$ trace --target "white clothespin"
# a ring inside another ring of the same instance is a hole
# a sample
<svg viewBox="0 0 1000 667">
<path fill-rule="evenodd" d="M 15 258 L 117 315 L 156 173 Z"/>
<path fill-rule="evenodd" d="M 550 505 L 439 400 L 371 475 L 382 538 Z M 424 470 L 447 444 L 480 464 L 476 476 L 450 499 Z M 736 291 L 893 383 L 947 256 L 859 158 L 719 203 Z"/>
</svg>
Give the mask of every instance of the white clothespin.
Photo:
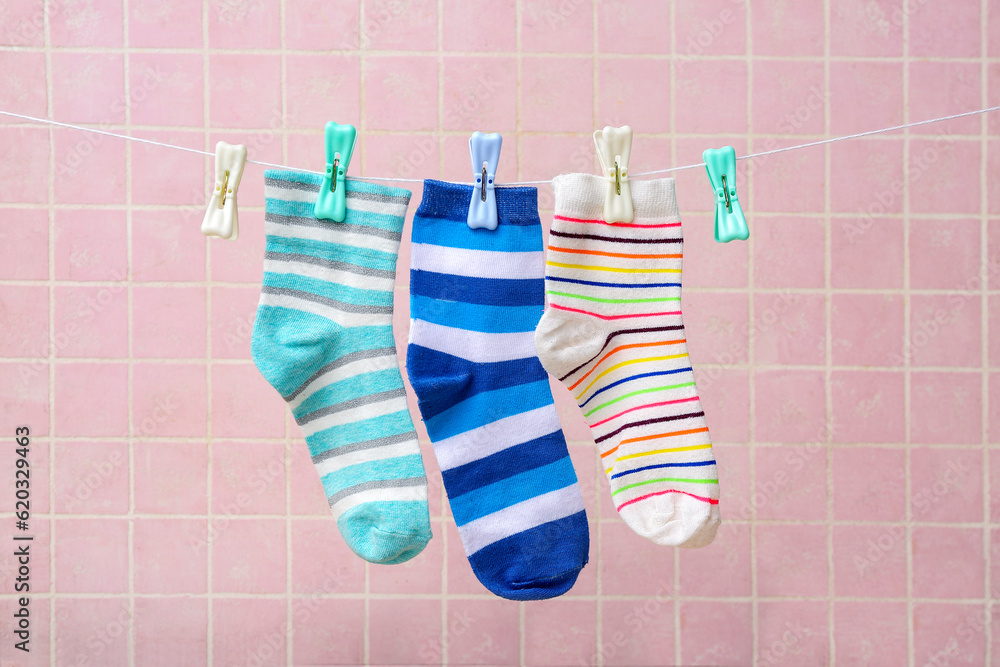
<svg viewBox="0 0 1000 667">
<path fill-rule="evenodd" d="M 247 148 L 243 145 L 231 145 L 221 141 L 216 145 L 216 183 L 201 228 L 202 233 L 206 236 L 214 236 L 229 240 L 237 240 L 239 231 L 238 225 L 237 192 L 247 159 Z"/>
<path fill-rule="evenodd" d="M 633 133 L 631 127 L 625 126 L 618 128 L 607 126 L 594 132 L 594 139 L 603 174 L 608 183 L 605 204 L 604 220 L 609 223 L 624 222 L 632 222 L 634 218 L 633 205 L 628 177 L 628 166 Z"/>
</svg>

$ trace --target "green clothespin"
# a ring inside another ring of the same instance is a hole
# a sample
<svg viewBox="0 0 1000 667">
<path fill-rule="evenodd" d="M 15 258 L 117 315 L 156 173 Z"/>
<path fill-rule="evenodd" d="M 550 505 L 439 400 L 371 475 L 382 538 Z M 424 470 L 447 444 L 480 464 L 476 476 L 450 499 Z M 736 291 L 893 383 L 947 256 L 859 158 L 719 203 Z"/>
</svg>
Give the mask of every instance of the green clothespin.
<svg viewBox="0 0 1000 667">
<path fill-rule="evenodd" d="M 737 195 L 735 180 L 735 149 L 731 146 L 726 146 L 720 149 L 709 149 L 703 152 L 703 157 L 711 184 L 715 192 L 716 199 L 715 216 L 715 240 L 724 243 L 737 239 L 746 240 L 749 236 L 749 229 Z"/>
<path fill-rule="evenodd" d="M 329 121 L 325 127 L 326 171 L 314 209 L 315 218 L 343 222 L 346 217 L 346 182 L 345 175 L 350 163 L 357 136 L 357 129 L 352 125 L 346 124 L 342 125 Z"/>
</svg>

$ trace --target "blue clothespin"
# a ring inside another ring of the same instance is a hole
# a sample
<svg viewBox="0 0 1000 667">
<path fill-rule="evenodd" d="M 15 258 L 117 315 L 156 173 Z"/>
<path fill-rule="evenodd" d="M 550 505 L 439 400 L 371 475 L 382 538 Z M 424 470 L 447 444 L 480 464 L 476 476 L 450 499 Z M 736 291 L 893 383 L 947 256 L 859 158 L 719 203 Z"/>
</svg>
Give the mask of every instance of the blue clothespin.
<svg viewBox="0 0 1000 667">
<path fill-rule="evenodd" d="M 735 180 L 735 149 L 731 146 L 726 146 L 720 149 L 711 149 L 704 151 L 703 157 L 711 184 L 716 194 L 715 221 L 715 240 L 724 243 L 737 239 L 746 240 L 749 236 L 749 231 L 743 211 L 737 195 Z"/>
<path fill-rule="evenodd" d="M 469 143 L 475 182 L 470 203 L 467 221 L 468 226 L 473 229 L 482 228 L 494 231 L 498 225 L 498 217 L 495 188 L 495 178 L 503 139 L 499 133 L 486 134 L 476 131 L 471 137 Z"/>
<path fill-rule="evenodd" d="M 357 136 L 357 129 L 352 125 L 346 124 L 342 125 L 329 121 L 325 127 L 326 171 L 314 209 L 315 218 L 343 222 L 346 217 L 346 182 L 345 175 L 350 163 Z"/>
</svg>

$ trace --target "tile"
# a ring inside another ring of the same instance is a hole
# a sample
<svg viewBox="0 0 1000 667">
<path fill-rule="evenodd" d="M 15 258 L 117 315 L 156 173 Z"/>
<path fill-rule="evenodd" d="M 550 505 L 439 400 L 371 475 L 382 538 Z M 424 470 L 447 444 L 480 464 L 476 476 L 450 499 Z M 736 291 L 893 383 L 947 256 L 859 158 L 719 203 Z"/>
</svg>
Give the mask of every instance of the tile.
<svg viewBox="0 0 1000 667">
<path fill-rule="evenodd" d="M 144 438 L 171 436 L 203 437 L 207 430 L 207 411 L 205 369 L 202 364 L 181 364 L 135 363 L 133 367 L 132 400 L 132 426 L 134 434 Z"/>
<path fill-rule="evenodd" d="M 183 209 L 180 215 L 173 211 L 134 211 L 132 227 L 132 279 L 136 282 L 146 282 L 201 281 L 205 279 L 205 252 L 206 240 L 200 232 L 200 220 L 204 213 L 200 205 L 196 213 L 191 209 Z"/>
<path fill-rule="evenodd" d="M 871 216 L 902 213 L 904 206 L 904 141 L 893 138 L 880 137 L 872 139 L 860 139 L 834 144 L 830 149 L 831 172 L 830 177 L 831 209 L 839 213 L 856 213 L 863 216 Z"/>
<path fill-rule="evenodd" d="M 269 666 L 282 667 L 287 664 L 285 660 L 287 643 L 291 640 L 289 631 L 291 627 L 287 614 L 287 600 L 278 599 L 250 598 L 246 599 L 215 599 L 212 605 L 213 640 L 212 645 L 212 664 L 238 664 L 256 661 Z"/>
<path fill-rule="evenodd" d="M 207 10 L 208 28 L 208 47 L 216 49 L 275 49 L 281 47 L 281 11 L 279 6 L 272 3 L 248 4 L 236 3 L 220 0 L 210 2 Z"/>
<path fill-rule="evenodd" d="M 750 603 L 733 603 L 714 601 L 686 601 L 681 603 L 679 621 L 682 664 L 697 665 L 739 664 L 744 665 L 753 663 L 752 611 Z M 727 632 L 719 633 L 718 628 L 727 628 Z"/>
<path fill-rule="evenodd" d="M 369 129 L 405 131 L 432 130 L 438 127 L 438 79 L 435 56 L 373 56 L 366 59 L 362 75 L 366 83 L 367 100 L 392 100 L 394 104 L 366 106 L 366 118 Z"/>
<path fill-rule="evenodd" d="M 833 543 L 832 556 L 834 572 L 834 592 L 837 597 L 892 598 L 906 597 L 907 591 L 907 563 L 908 537 L 904 525 L 898 523 L 887 525 L 838 525 L 833 527 Z"/>
<path fill-rule="evenodd" d="M 687 63 L 675 76 L 673 96 L 677 103 L 674 112 L 674 131 L 678 133 L 744 134 L 747 130 L 747 66 L 745 62 L 730 60 L 718 60 L 708 61 L 694 60 Z M 720 98 L 732 102 L 722 105 L 713 103 Z"/>
<path fill-rule="evenodd" d="M 408 664 L 440 664 L 440 660 L 435 661 L 435 654 L 441 653 L 441 601 L 429 599 L 380 599 L 369 601 L 370 660 L 374 663 L 388 664 L 404 662 Z M 397 621 L 401 618 L 406 618 L 410 621 L 402 625 Z"/>
<path fill-rule="evenodd" d="M 879 218 L 865 214 L 854 218 L 831 218 L 831 286 L 835 288 L 901 288 L 903 284 L 903 265 L 904 241 L 902 221 L 896 218 Z"/>
<path fill-rule="evenodd" d="M 448 130 L 467 130 L 472 131 L 485 128 L 492 132 L 511 132 L 515 130 L 517 95 L 517 73 L 516 60 L 512 58 L 449 56 L 443 59 L 443 127 Z M 504 155 L 510 149 L 505 145 Z"/>
<path fill-rule="evenodd" d="M 262 281 L 265 246 L 265 235 L 255 231 L 263 228 L 263 213 L 259 211 L 240 210 L 240 225 L 247 233 L 241 234 L 237 243 L 218 242 L 210 243 L 209 248 L 211 259 L 211 276 L 214 281 L 248 283 L 257 288 Z M 241 185 L 241 204 L 244 189 Z"/>
<path fill-rule="evenodd" d="M 34 46 L 41 47 L 44 43 L 45 15 L 45 5 L 44 0 L 14 0 L 7 5 L 10 29 L 1 39 L 0 44 L 14 46 Z"/>
<path fill-rule="evenodd" d="M 374 20 L 368 20 L 364 34 L 360 29 L 360 3 L 354 0 L 301 0 L 284 6 L 284 27 L 285 43 L 297 45 L 299 49 L 316 50 L 324 50 L 359 49 L 363 34 L 365 43 L 369 42 L 368 35 L 382 29 L 383 24 L 389 19 L 380 13 Z"/>
<path fill-rule="evenodd" d="M 252 364 L 239 365 L 214 365 L 211 370 L 213 393 L 210 407 L 212 416 L 212 433 L 217 437 L 238 437 L 271 438 L 283 437 L 285 432 L 285 406 L 279 395 L 264 379 Z"/>
<path fill-rule="evenodd" d="M 364 43 L 367 48 L 377 50 L 427 51 L 436 50 L 438 35 L 438 3 L 434 0 L 365 0 L 364 9 L 366 28 Z"/>
<path fill-rule="evenodd" d="M 123 358 L 128 356 L 128 328 L 127 315 L 128 301 L 125 285 L 119 282 L 109 286 L 95 287 L 56 287 L 53 294 L 55 300 L 53 330 L 63 335 L 57 343 L 56 352 L 58 357 Z"/>
<path fill-rule="evenodd" d="M 766 67 L 754 68 L 753 77 L 752 121 L 755 132 L 763 134 L 801 135 L 822 134 L 825 122 L 825 104 L 829 96 L 824 84 L 824 65 L 822 61 L 805 59 L 790 61 L 769 61 Z"/>
<path fill-rule="evenodd" d="M 365 605 L 363 600 L 341 600 L 314 598 L 298 598 L 292 602 L 293 632 L 293 664 L 363 664 L 364 650 L 364 629 Z"/>
<path fill-rule="evenodd" d="M 695 374 L 698 391 L 710 430 L 716 442 L 730 442 L 743 443 L 749 441 L 749 394 L 750 384 L 746 370 L 727 369 L 725 363 L 721 366 L 695 366 Z"/>
<path fill-rule="evenodd" d="M 204 63 L 202 54 L 170 53 L 150 53 L 133 53 L 129 55 L 129 105 L 131 112 L 131 123 L 141 125 L 158 125 L 202 127 L 205 123 L 204 114 Z"/>
<path fill-rule="evenodd" d="M 822 154 L 813 149 L 803 149 L 755 158 L 749 166 L 755 175 L 759 171 L 767 176 L 755 179 L 752 189 L 743 188 L 740 197 L 749 201 L 743 205 L 751 210 L 767 213 L 781 212 L 786 213 L 817 213 L 825 210 L 825 194 L 829 184 L 824 172 Z M 762 150 L 767 151 L 780 149 L 798 143 L 790 139 L 780 139 L 770 138 L 763 141 Z"/>
<path fill-rule="evenodd" d="M 582 3 L 564 2 L 557 0 L 542 0 L 522 6 L 520 11 L 521 21 L 520 31 L 521 39 L 521 48 L 528 53 L 590 52 L 593 47 L 593 25 L 592 10 Z"/>
<path fill-rule="evenodd" d="M 828 593 L 827 574 L 827 530 L 826 526 L 806 525 L 763 525 L 756 526 L 757 576 L 757 594 L 764 597 L 785 596 L 824 596 Z"/>
<path fill-rule="evenodd" d="M 0 152 L 10 158 L 0 162 L 0 179 L 6 184 L 0 195 L 0 202 L 35 203 L 45 203 L 48 198 L 49 166 L 48 161 L 49 131 L 44 129 L 0 127 Z M 24 151 L 19 149 L 26 145 L 35 146 L 38 150 Z"/>
<path fill-rule="evenodd" d="M 54 663 L 63 664 L 98 662 L 103 664 L 124 665 L 128 663 L 128 639 L 133 623 L 127 599 L 78 598 L 64 597 L 54 600 L 54 620 L 55 650 Z"/>
<path fill-rule="evenodd" d="M 211 290 L 212 313 L 211 334 L 212 354 L 213 358 L 250 359 L 253 328 L 257 308 L 260 297 L 260 287 L 216 287 Z"/>
<path fill-rule="evenodd" d="M 602 595 L 644 595 L 654 591 L 663 596 L 669 595 L 673 588 L 674 557 L 672 552 L 636 534 L 623 522 L 602 524 L 600 539 Z"/>
<path fill-rule="evenodd" d="M 720 244 L 714 240 L 711 230 L 714 222 L 708 215 L 691 213 L 684 215 L 685 239 L 683 249 L 684 253 L 683 280 L 684 287 L 746 287 L 748 280 L 748 247 L 744 244 Z M 683 296 L 691 293 L 686 291 Z"/>
<path fill-rule="evenodd" d="M 520 641 L 519 616 L 519 603 L 507 600 L 493 598 L 480 600 L 466 599 L 449 599 L 447 606 L 446 635 L 449 662 L 465 665 L 515 664 L 519 661 Z"/>
<path fill-rule="evenodd" d="M 55 280 L 92 281 L 124 281 L 127 276 L 127 250 L 126 215 L 124 211 L 85 209 L 68 210 L 60 209 L 55 212 Z"/>
<path fill-rule="evenodd" d="M 126 514 L 129 508 L 129 459 L 126 443 L 72 442 L 60 441 L 54 444 L 55 457 L 53 464 L 53 494 L 55 511 L 61 514 Z"/>
<path fill-rule="evenodd" d="M 984 631 L 987 621 L 986 609 L 981 605 L 937 603 L 916 603 L 913 610 L 913 654 L 916 663 L 923 664 L 946 661 L 950 664 L 979 664 L 985 662 L 986 641 Z"/>
<path fill-rule="evenodd" d="M 128 591 L 128 525 L 124 519 L 58 519 L 56 523 L 55 537 L 53 547 L 53 564 L 58 575 L 54 585 L 58 593 L 124 593 Z"/>
<path fill-rule="evenodd" d="M 957 219 L 953 220 L 922 220 L 919 225 L 912 225 L 910 231 L 910 286 L 917 289 L 966 289 L 978 287 L 981 279 L 980 252 L 980 221 L 973 219 Z"/>
<path fill-rule="evenodd" d="M 662 664 L 671 661 L 675 648 L 673 603 L 668 597 L 623 601 L 603 600 L 599 603 L 602 609 L 600 651 L 604 665 L 645 665 Z"/>
<path fill-rule="evenodd" d="M 140 440 L 134 444 L 133 464 L 135 507 L 137 512 L 160 514 L 205 514 L 207 510 L 207 475 L 208 463 L 205 443 L 147 442 Z"/>
<path fill-rule="evenodd" d="M 66 129 L 53 129 L 54 185 L 55 202 L 63 204 L 98 204 L 109 205 L 125 203 L 126 172 L 125 167 L 126 143 L 100 135 Z M 30 178 L 32 174 L 32 165 L 24 163 L 18 166 L 23 174 Z M 39 142 L 36 138 L 34 145 L 44 145 L 44 139 Z M 13 178 L 12 183 L 16 185 L 18 178 Z M 185 163 L 191 165 L 189 156 Z M 42 182 L 47 183 L 47 175 Z"/>
<path fill-rule="evenodd" d="M 283 514 L 285 507 L 285 447 L 283 443 L 270 443 L 250 442 L 246 443 L 214 442 L 212 449 L 212 497 L 213 514 L 237 513 L 242 514 Z"/>
<path fill-rule="evenodd" d="M 819 365 L 825 363 L 826 341 L 826 297 L 820 294 L 794 294 L 768 302 L 768 295 L 754 301 L 755 364 Z"/>
<path fill-rule="evenodd" d="M 292 582 L 292 593 L 318 595 L 349 593 L 363 593 L 365 584 L 365 562 L 352 553 L 341 537 L 334 519 L 329 517 L 320 519 L 295 519 L 291 525 Z"/>
<path fill-rule="evenodd" d="M 814 443 L 802 446 L 758 447 L 755 453 L 755 484 L 749 501 L 756 509 L 756 517 L 760 519 L 824 519 L 826 515 L 826 444 Z"/>
<path fill-rule="evenodd" d="M 203 519 L 135 518 L 133 522 L 132 548 L 135 592 L 141 594 L 199 594 L 207 592 L 208 523 Z"/>
<path fill-rule="evenodd" d="M 968 39 L 967 35 L 978 35 L 980 27 L 981 15 L 980 7 L 973 4 L 961 5 L 946 8 L 932 3 L 923 3 L 910 13 L 909 29 L 910 57 L 978 57 L 980 53 L 980 40 Z"/>
<path fill-rule="evenodd" d="M 872 442 L 889 443 L 902 442 L 905 435 L 904 375 L 900 372 L 888 372 L 867 370 L 833 371 L 830 380 L 833 403 L 832 441 L 837 442 Z"/>
<path fill-rule="evenodd" d="M 56 331 L 50 336 L 49 313 L 49 289 L 44 286 L 5 286 L 3 295 L 0 299 L 0 355 L 7 357 L 47 357 L 50 344 L 71 340 L 64 330 L 65 318 L 60 318 L 58 313 L 52 328 Z M 56 333 L 62 334 L 57 338 Z"/>
<path fill-rule="evenodd" d="M 167 151 L 160 147 L 147 144 L 132 144 L 132 203 L 143 204 L 174 205 L 179 204 L 200 209 L 195 219 L 201 219 L 204 215 L 206 198 L 204 194 L 206 181 L 204 162 L 200 163 L 181 151 Z M 135 136 L 164 143 L 190 147 L 200 147 L 203 141 L 201 133 L 174 130 L 166 132 L 134 132 Z"/>
<path fill-rule="evenodd" d="M 746 7 L 742 4 L 726 2 L 728 0 L 679 0 L 674 3 L 674 25 L 678 68 L 684 67 L 690 60 L 701 56 L 724 55 L 742 55 L 746 53 Z"/>
<path fill-rule="evenodd" d="M 0 238 L 5 242 L 0 245 L 0 280 L 31 280 L 48 279 L 48 246 L 49 240 L 47 211 L 40 209 L 6 209 L 0 224 Z"/>
<path fill-rule="evenodd" d="M 904 305 L 902 296 L 887 294 L 848 294 L 833 294 L 831 320 L 832 350 L 832 364 L 847 366 L 898 366 L 904 341 Z"/>
<path fill-rule="evenodd" d="M 124 95 L 124 62 L 122 54 L 58 51 L 51 54 L 52 79 L 61 83 L 53 87 L 52 108 L 53 116 L 69 123 L 125 123 L 126 99 Z M 102 140 L 113 141 L 103 137 Z"/>
<path fill-rule="evenodd" d="M 981 74 L 979 64 L 942 61 L 926 61 L 916 60 L 909 63 L 909 75 L 910 117 L 916 119 L 931 119 L 981 108 Z M 914 131 L 921 134 L 979 134 L 980 118 L 974 116 L 935 124 Z"/>
<path fill-rule="evenodd" d="M 209 56 L 208 76 L 210 89 L 214 92 L 210 105 L 209 121 L 212 126 L 236 128 L 259 128 L 268 127 L 268 120 L 280 106 L 281 94 L 281 62 L 277 55 L 224 54 L 220 53 Z M 259 100 L 259 104 L 245 104 L 248 99 Z"/>
<path fill-rule="evenodd" d="M 912 183 L 920 183 L 910 188 L 910 210 L 915 213 L 978 214 L 981 208 L 980 195 L 980 146 L 977 142 L 953 139 L 940 134 L 936 139 L 910 139 L 910 163 L 907 169 Z"/>
<path fill-rule="evenodd" d="M 132 288 L 132 324 L 134 333 L 132 353 L 135 358 L 193 358 L 204 357 L 206 352 L 206 324 L 205 289 L 201 287 L 145 287 L 137 286 Z"/>
<path fill-rule="evenodd" d="M 74 363 L 70 364 L 57 364 L 55 370 L 55 433 L 61 436 L 125 436 L 128 431 L 127 400 L 127 367 L 123 364 L 108 364 Z"/>
<path fill-rule="evenodd" d="M 918 522 L 963 523 L 979 522 L 983 520 L 983 455 L 981 450 L 961 448 L 947 448 L 913 447 L 910 456 L 911 519 Z"/>
<path fill-rule="evenodd" d="M 435 521 L 430 525 L 434 536 L 417 556 L 404 563 L 396 565 L 374 565 L 369 566 L 369 591 L 373 593 L 396 594 L 436 594 L 442 591 L 442 572 L 444 556 L 442 539 L 433 539 L 440 537 L 443 531 L 440 522 Z"/>
<path fill-rule="evenodd" d="M 286 76 L 284 82 L 288 102 L 287 115 L 289 127 L 314 129 L 323 128 L 329 118 L 351 119 L 358 118 L 360 111 L 360 60 L 355 57 L 330 53 L 321 55 L 286 55 Z"/>
<path fill-rule="evenodd" d="M 133 623 L 135 628 L 134 649 L 137 663 L 154 667 L 167 667 L 178 664 L 195 666 L 208 664 L 208 602 L 203 599 L 176 599 L 136 598 Z"/>
<path fill-rule="evenodd" d="M 835 56 L 902 56 L 903 24 L 902 0 L 844 0 L 830 6 L 830 53 Z"/>
<path fill-rule="evenodd" d="M 939 598 L 982 598 L 984 589 L 984 566 L 982 548 L 983 535 L 980 529 L 945 527 L 918 526 L 913 528 L 912 546 L 913 552 L 913 593 L 914 597 Z"/>
<path fill-rule="evenodd" d="M 913 372 L 911 376 L 911 441 L 917 443 L 981 443 L 981 381 L 979 373 Z"/>
<path fill-rule="evenodd" d="M 28 425 L 34 435 L 49 435 L 49 416 L 51 407 L 49 403 L 49 367 L 47 363 L 0 363 L 0 417 L 8 424 Z M 75 420 L 76 414 L 75 410 L 68 420 L 64 417 L 61 424 L 66 427 L 70 420 Z"/>
<path fill-rule="evenodd" d="M 285 521 L 278 519 L 243 519 L 230 517 L 230 521 L 216 528 L 213 535 L 212 560 L 212 592 L 231 593 L 283 593 L 286 588 L 286 552 Z"/>
<path fill-rule="evenodd" d="M 137 0 L 129 3 L 129 46 L 147 47 L 186 48 L 201 47 L 203 43 L 202 38 L 202 3 L 198 0 Z"/>
<path fill-rule="evenodd" d="M 742 597 L 751 595 L 750 525 L 727 522 L 732 518 L 750 518 L 736 515 L 729 508 L 723 508 L 723 522 L 712 544 L 695 550 L 684 549 L 679 551 L 680 565 L 678 585 L 678 592 L 684 596 L 725 597 Z"/>
<path fill-rule="evenodd" d="M 756 397 L 756 436 L 759 441 L 784 442 L 798 442 L 812 438 L 826 440 L 825 410 L 826 390 L 821 372 L 796 370 L 792 371 L 757 371 L 755 383 Z"/>
<path fill-rule="evenodd" d="M 858 665 L 903 664 L 907 663 L 908 647 L 908 622 L 907 606 L 905 602 L 859 601 L 836 601 L 834 605 L 833 618 L 834 626 L 837 630 L 835 636 L 835 648 L 838 658 Z"/>
<path fill-rule="evenodd" d="M 609 125 L 614 126 L 630 125 L 636 133 L 655 133 L 670 132 L 671 91 L 669 86 L 670 78 L 670 66 L 667 61 L 623 58 L 602 59 L 598 62 L 598 115 L 597 126 Z M 633 170 L 643 169 L 637 162 L 631 164 Z"/>
<path fill-rule="evenodd" d="M 50 475 L 53 465 L 51 452 L 53 445 L 45 439 L 34 438 L 29 434 L 26 441 L 22 430 L 20 437 L 15 437 L 18 427 L 12 423 L 10 429 L 9 446 L 0 450 L 0 466 L 4 466 L 12 473 L 0 482 L 0 493 L 5 500 L 0 503 L 0 510 L 8 513 L 20 508 L 15 505 L 17 491 L 25 487 L 24 476 L 28 476 L 30 484 L 30 510 L 34 516 L 55 513 L 50 506 L 49 496 L 58 494 L 61 483 L 65 489 L 66 476 L 57 477 L 55 472 Z M 29 469 L 19 472 L 17 466 L 22 454 L 26 454 Z M 88 498 L 89 487 L 82 487 L 79 496 Z M 0 566 L 0 582 L 3 578 L 3 568 Z"/>
<path fill-rule="evenodd" d="M 39 71 L 45 73 L 45 55 L 39 52 L 27 52 L 7 51 L 0 56 L 0 104 L 4 110 L 37 117 L 45 117 L 47 96 L 46 75 L 38 76 Z M 4 117 L 3 123 L 14 123 L 17 119 Z"/>
<path fill-rule="evenodd" d="M 524 57 L 522 61 L 521 98 L 521 129 L 533 132 L 592 132 L 593 118 L 590 105 L 576 103 L 580 100 L 590 100 L 594 94 L 591 58 Z"/>
<path fill-rule="evenodd" d="M 833 516 L 835 520 L 848 521 L 902 521 L 905 517 L 905 452 L 897 449 L 866 447 L 851 447 L 831 449 L 832 462 Z"/>
<path fill-rule="evenodd" d="M 524 608 L 525 621 L 524 642 L 524 663 L 531 665 L 591 664 L 597 648 L 593 629 L 596 624 L 596 603 L 591 601 L 580 601 L 556 598 L 549 600 L 538 601 Z"/>
<path fill-rule="evenodd" d="M 822 664 L 828 660 L 830 635 L 829 630 L 830 614 L 827 602 L 803 601 L 775 601 L 758 603 L 758 664 L 781 665 Z"/>
<path fill-rule="evenodd" d="M 516 47 L 516 12 L 514 0 L 500 0 L 486 4 L 472 4 L 458 0 L 444 0 L 442 7 L 442 44 L 445 51 L 469 51 L 484 52 L 513 51 Z"/>
<path fill-rule="evenodd" d="M 330 517 L 330 510 L 325 493 L 324 488 L 310 457 L 308 448 L 304 440 L 292 443 L 289 455 L 289 477 L 297 481 L 289 489 L 291 500 L 291 513 L 296 514 L 306 514 Z"/>
<path fill-rule="evenodd" d="M 54 558 L 51 537 L 51 520 L 40 518 L 36 515 L 31 521 L 30 527 L 33 544 L 28 550 L 33 550 L 30 564 L 30 592 L 35 593 L 52 593 L 52 562 Z M 0 579 L 12 592 L 23 592 L 13 590 L 17 582 L 15 577 L 20 576 L 19 570 L 21 565 L 14 549 L 8 549 L 0 558 Z M 23 535 L 15 526 L 14 522 L 9 521 L 0 535 L 8 544 L 12 544 L 15 533 Z M 40 600 L 33 598 L 29 604 L 37 604 Z M 4 510 L 13 508 L 8 504 Z M 14 498 L 12 493 L 9 497 Z"/>
<path fill-rule="evenodd" d="M 685 336 L 688 341 L 691 364 L 720 363 L 729 365 L 747 362 L 747 344 L 748 300 L 746 294 L 735 292 L 688 292 L 682 294 L 682 309 L 684 313 Z"/>
<path fill-rule="evenodd" d="M 822 221 L 806 218 L 769 217 L 763 215 L 754 217 L 754 285 L 758 287 L 771 288 L 792 287 L 803 288 L 824 286 L 825 266 L 825 231 Z"/>
<path fill-rule="evenodd" d="M 755 55 L 788 56 L 822 55 L 824 38 L 823 27 L 825 22 L 823 8 L 817 3 L 773 3 L 760 6 L 751 13 L 751 25 L 753 37 L 753 47 Z"/>
<path fill-rule="evenodd" d="M 903 75 L 902 64 L 877 60 L 852 60 L 830 63 L 830 132 L 835 135 L 855 133 L 903 124 L 903 108 L 902 89 L 898 84 Z"/>
</svg>

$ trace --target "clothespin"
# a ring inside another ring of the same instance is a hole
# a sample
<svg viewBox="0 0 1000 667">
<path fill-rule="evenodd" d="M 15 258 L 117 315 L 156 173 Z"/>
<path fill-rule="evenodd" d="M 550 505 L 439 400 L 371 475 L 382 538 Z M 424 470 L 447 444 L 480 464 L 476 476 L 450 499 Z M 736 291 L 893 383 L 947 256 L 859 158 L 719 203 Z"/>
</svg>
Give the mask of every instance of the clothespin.
<svg viewBox="0 0 1000 667">
<path fill-rule="evenodd" d="M 239 231 L 238 224 L 237 192 L 247 159 L 247 148 L 243 145 L 233 145 L 218 141 L 215 154 L 216 174 L 215 187 L 200 229 L 205 236 L 214 236 L 229 240 L 237 240 Z"/>
<path fill-rule="evenodd" d="M 733 146 L 726 146 L 720 149 L 709 149 L 703 152 L 703 157 L 711 184 L 715 192 L 715 240 L 724 243 L 737 239 L 746 240 L 749 236 L 749 231 L 742 207 L 738 199 L 735 178 L 736 165 L 735 152 Z"/>
<path fill-rule="evenodd" d="M 631 126 L 624 126 L 617 128 L 608 126 L 594 132 L 594 139 L 603 174 L 608 183 L 605 203 L 604 220 L 609 223 L 622 222 L 626 223 L 634 221 L 633 203 L 628 178 L 628 166 L 633 135 Z"/>
<path fill-rule="evenodd" d="M 470 153 L 474 175 L 474 183 L 467 219 L 468 226 L 473 229 L 482 228 L 494 231 L 498 225 L 498 217 L 495 188 L 495 178 L 503 139 L 499 133 L 486 134 L 477 131 L 472 134 L 469 141 Z"/>
<path fill-rule="evenodd" d="M 349 167 L 357 136 L 357 129 L 352 125 L 346 124 L 340 125 L 330 120 L 325 127 L 326 173 L 314 209 L 315 218 L 343 222 L 346 217 L 346 172 Z"/>
</svg>

